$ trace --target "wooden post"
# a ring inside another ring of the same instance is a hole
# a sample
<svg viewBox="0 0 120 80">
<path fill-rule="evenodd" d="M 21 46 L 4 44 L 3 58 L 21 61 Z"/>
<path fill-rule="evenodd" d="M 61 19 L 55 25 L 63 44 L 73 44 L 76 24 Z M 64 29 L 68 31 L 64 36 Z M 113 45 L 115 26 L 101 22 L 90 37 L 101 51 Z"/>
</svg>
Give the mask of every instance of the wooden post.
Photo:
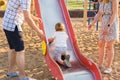
<svg viewBox="0 0 120 80">
<path fill-rule="evenodd" d="M 31 12 L 34 16 L 35 14 L 35 9 L 34 0 L 31 0 Z"/>
<path fill-rule="evenodd" d="M 120 4 L 119 2 L 118 9 L 118 15 L 120 19 Z"/>
<path fill-rule="evenodd" d="M 84 9 L 83 22 L 83 26 L 88 26 L 86 25 L 87 23 L 87 10 L 88 0 L 84 0 Z"/>
<path fill-rule="evenodd" d="M 0 10 L 4 10 L 2 11 L 6 10 L 7 4 L 7 0 L 0 0 Z"/>
</svg>

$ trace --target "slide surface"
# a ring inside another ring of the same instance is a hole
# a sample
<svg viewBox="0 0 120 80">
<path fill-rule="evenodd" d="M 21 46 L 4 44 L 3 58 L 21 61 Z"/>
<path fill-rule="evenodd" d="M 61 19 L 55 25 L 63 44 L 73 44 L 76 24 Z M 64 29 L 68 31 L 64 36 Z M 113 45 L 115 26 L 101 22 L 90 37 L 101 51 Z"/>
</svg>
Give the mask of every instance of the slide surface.
<svg viewBox="0 0 120 80">
<path fill-rule="evenodd" d="M 65 68 L 61 67 L 53 60 L 54 50 L 54 46 L 52 45 L 47 44 L 47 49 L 45 57 L 47 65 L 53 76 L 54 77 L 59 80 L 101 80 L 101 76 L 100 72 L 94 63 L 92 62 L 88 59 L 82 55 L 77 46 L 77 45 L 74 33 L 70 19 L 67 8 L 66 8 L 64 0 L 35 0 L 36 11 L 37 11 L 38 16 L 42 18 L 43 22 L 40 26 L 41 29 L 44 30 L 46 38 L 44 39 L 48 44 L 47 39 L 49 38 L 54 34 L 55 30 L 55 24 L 59 22 L 61 22 L 65 24 L 66 31 L 69 36 L 69 39 L 67 44 L 68 46 L 67 53 L 70 54 L 70 61 L 72 65 L 72 68 Z"/>
</svg>

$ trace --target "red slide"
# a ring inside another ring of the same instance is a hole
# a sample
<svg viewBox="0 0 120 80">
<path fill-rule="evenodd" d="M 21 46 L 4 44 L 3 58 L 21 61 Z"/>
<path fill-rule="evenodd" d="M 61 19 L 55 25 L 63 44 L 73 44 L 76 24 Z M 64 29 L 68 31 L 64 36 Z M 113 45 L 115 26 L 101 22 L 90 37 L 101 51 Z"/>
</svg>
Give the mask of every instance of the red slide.
<svg viewBox="0 0 120 80">
<path fill-rule="evenodd" d="M 37 13 L 40 18 L 42 18 L 43 22 L 44 23 L 40 24 L 40 28 L 44 31 L 45 35 L 45 40 L 47 44 L 47 39 L 52 36 L 54 32 L 55 32 L 54 27 L 57 22 L 61 22 L 65 24 L 66 31 L 69 36 L 69 39 L 67 45 L 68 45 L 68 49 L 67 51 L 70 55 L 70 61 L 72 65 L 72 68 L 63 68 L 58 65 L 53 59 L 54 52 L 53 47 L 48 44 L 47 45 L 46 53 L 45 58 L 47 64 L 50 71 L 54 78 L 56 78 L 58 80 L 102 80 L 101 78 L 101 74 L 98 68 L 95 63 L 91 61 L 87 58 L 83 56 L 78 47 L 76 42 L 75 35 L 73 30 L 72 25 L 68 11 L 65 4 L 64 0 L 33 0 L 35 1 L 35 5 Z"/>
</svg>

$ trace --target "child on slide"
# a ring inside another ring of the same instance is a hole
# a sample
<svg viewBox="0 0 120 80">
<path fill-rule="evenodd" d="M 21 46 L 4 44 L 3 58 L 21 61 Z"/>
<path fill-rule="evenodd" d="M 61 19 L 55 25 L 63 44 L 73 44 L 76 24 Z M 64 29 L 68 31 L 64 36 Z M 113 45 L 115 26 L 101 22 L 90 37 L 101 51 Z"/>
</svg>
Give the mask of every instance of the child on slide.
<svg viewBox="0 0 120 80">
<path fill-rule="evenodd" d="M 63 65 L 69 68 L 71 67 L 71 65 L 69 61 L 70 57 L 71 56 L 66 53 L 67 49 L 67 42 L 68 36 L 65 31 L 65 28 L 63 23 L 58 23 L 55 25 L 55 29 L 56 31 L 52 37 L 48 39 L 49 43 L 53 42 L 54 40 L 55 44 L 55 52 L 54 50 L 55 54 L 55 58 L 54 56 L 55 61 L 59 62 L 58 63 Z"/>
</svg>

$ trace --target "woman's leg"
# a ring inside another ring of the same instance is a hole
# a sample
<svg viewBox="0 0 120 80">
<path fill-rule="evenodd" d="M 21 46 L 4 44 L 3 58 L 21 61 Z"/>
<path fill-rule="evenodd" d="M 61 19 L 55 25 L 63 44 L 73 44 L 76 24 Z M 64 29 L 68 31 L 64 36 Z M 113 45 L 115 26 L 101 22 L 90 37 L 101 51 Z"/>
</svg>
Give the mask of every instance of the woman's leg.
<svg viewBox="0 0 120 80">
<path fill-rule="evenodd" d="M 99 59 L 98 66 L 101 67 L 102 67 L 104 59 L 104 53 L 105 45 L 105 41 L 99 41 L 98 43 L 98 47 Z"/>
<path fill-rule="evenodd" d="M 109 68 L 111 68 L 111 65 L 113 61 L 114 55 L 114 41 L 110 41 L 108 42 L 107 43 L 107 54 L 108 62 L 106 63 L 108 63 L 106 67 Z"/>
</svg>

